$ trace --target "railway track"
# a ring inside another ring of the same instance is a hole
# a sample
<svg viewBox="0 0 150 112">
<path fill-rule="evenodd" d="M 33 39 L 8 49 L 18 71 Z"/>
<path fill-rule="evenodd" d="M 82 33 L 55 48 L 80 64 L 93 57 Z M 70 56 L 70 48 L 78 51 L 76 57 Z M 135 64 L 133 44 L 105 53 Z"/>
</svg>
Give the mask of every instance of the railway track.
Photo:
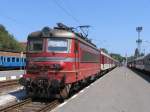
<svg viewBox="0 0 150 112">
<path fill-rule="evenodd" d="M 32 101 L 29 97 L 29 99 L 27 99 L 18 103 L 11 105 L 8 106 L 1 109 L 0 108 L 0 112 L 46 112 L 51 110 L 56 107 L 56 106 L 60 104 L 58 101 L 59 100 L 55 100 L 50 102 L 36 102 Z"/>
<path fill-rule="evenodd" d="M 19 85 L 18 80 L 10 80 L 6 81 L 0 81 L 0 88 L 4 88 L 8 87 L 15 86 Z"/>
</svg>

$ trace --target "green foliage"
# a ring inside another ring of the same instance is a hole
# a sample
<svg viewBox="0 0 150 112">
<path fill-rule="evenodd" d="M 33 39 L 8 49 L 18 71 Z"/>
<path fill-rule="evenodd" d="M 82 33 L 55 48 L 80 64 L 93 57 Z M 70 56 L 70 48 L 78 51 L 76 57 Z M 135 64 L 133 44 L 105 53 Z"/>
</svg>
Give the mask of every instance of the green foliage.
<svg viewBox="0 0 150 112">
<path fill-rule="evenodd" d="M 135 58 L 135 56 L 129 56 L 131 57 L 127 57 L 127 61 L 130 62 L 128 61 L 133 61 Z"/>
<path fill-rule="evenodd" d="M 24 50 L 22 46 L 18 43 L 14 36 L 10 34 L 9 33 L 2 24 L 1 26 L 0 24 L 0 50 L 13 51 L 18 51 L 19 52 Z"/>
<path fill-rule="evenodd" d="M 134 57 L 136 58 L 140 56 L 140 55 L 139 51 L 136 47 Z"/>
<path fill-rule="evenodd" d="M 135 50 L 135 52 L 134 57 L 136 58 L 146 55 L 144 53 L 140 53 L 137 47 Z"/>
<path fill-rule="evenodd" d="M 114 53 L 110 53 L 110 56 L 115 59 L 119 61 L 119 62 L 123 62 L 124 59 L 125 61 L 125 57 L 123 57 L 119 54 Z M 101 48 L 102 51 L 108 54 L 109 54 L 107 49 L 103 48 Z"/>
<path fill-rule="evenodd" d="M 108 50 L 104 48 L 101 48 L 101 50 L 107 54 L 108 54 Z"/>
<path fill-rule="evenodd" d="M 143 53 L 141 53 L 140 56 L 145 56 L 145 54 Z"/>
<path fill-rule="evenodd" d="M 110 53 L 110 54 L 112 57 L 120 62 L 124 62 L 122 61 L 125 60 L 125 57 L 123 57 L 119 54 L 114 53 Z"/>
</svg>

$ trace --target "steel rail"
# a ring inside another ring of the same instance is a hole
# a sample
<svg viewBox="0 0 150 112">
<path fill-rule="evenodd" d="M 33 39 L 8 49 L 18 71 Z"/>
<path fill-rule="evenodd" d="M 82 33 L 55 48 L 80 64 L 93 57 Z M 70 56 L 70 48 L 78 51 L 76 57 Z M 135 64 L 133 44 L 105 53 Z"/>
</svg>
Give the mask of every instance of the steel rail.
<svg viewBox="0 0 150 112">
<path fill-rule="evenodd" d="M 25 100 L 18 103 L 16 103 L 12 105 L 10 105 L 1 109 L 0 108 L 0 112 L 10 112 L 15 109 L 29 103 L 33 101 L 29 98 Z"/>
<path fill-rule="evenodd" d="M 2 88 L 10 86 L 19 85 L 18 80 L 9 80 L 7 81 L 0 81 L 0 88 Z"/>
<path fill-rule="evenodd" d="M 52 101 L 52 102 L 47 104 L 42 108 L 35 112 L 44 112 L 49 111 L 53 109 L 60 104 L 58 101 L 59 100 L 54 100 L 56 101 Z"/>
<path fill-rule="evenodd" d="M 33 102 L 32 101 L 29 97 L 29 99 L 27 99 L 21 102 L 11 105 L 8 106 L 1 109 L 0 108 L 0 112 L 14 112 L 15 110 L 20 112 L 24 111 L 22 112 L 25 112 L 26 108 L 28 112 L 29 111 L 31 110 L 33 112 L 44 112 L 49 111 L 53 109 L 60 104 L 58 101 L 59 100 L 55 100 L 49 103 L 45 104 L 39 108 L 37 104 L 33 104 L 35 103 Z M 32 104 L 32 106 L 29 106 L 29 104 Z"/>
</svg>

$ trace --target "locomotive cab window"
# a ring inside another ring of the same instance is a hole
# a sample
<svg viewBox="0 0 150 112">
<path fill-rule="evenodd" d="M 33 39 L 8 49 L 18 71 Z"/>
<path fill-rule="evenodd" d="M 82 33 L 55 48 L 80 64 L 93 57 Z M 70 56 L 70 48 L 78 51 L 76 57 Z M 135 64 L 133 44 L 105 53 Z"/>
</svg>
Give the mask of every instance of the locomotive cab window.
<svg viewBox="0 0 150 112">
<path fill-rule="evenodd" d="M 29 51 L 33 52 L 32 51 L 34 52 L 35 50 L 35 52 L 38 51 L 36 52 L 44 50 L 43 49 L 43 40 L 41 39 L 37 39 L 33 40 L 29 40 L 29 47 L 28 45 Z"/>
<path fill-rule="evenodd" d="M 48 41 L 48 51 L 52 52 L 50 51 L 55 52 L 68 52 L 69 48 L 69 43 L 68 39 L 62 38 L 49 38 Z"/>
</svg>

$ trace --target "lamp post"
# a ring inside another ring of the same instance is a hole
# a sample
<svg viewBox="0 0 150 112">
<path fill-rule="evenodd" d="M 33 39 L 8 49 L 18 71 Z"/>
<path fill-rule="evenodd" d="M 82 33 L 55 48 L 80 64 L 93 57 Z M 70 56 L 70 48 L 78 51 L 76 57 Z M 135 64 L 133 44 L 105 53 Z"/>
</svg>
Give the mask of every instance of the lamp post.
<svg viewBox="0 0 150 112">
<path fill-rule="evenodd" d="M 138 32 L 138 39 L 136 40 L 137 46 L 139 53 L 139 57 L 141 53 L 141 49 L 142 39 L 140 39 L 140 34 L 143 29 L 143 27 L 139 26 L 141 27 L 136 27 L 136 31 Z"/>
</svg>

